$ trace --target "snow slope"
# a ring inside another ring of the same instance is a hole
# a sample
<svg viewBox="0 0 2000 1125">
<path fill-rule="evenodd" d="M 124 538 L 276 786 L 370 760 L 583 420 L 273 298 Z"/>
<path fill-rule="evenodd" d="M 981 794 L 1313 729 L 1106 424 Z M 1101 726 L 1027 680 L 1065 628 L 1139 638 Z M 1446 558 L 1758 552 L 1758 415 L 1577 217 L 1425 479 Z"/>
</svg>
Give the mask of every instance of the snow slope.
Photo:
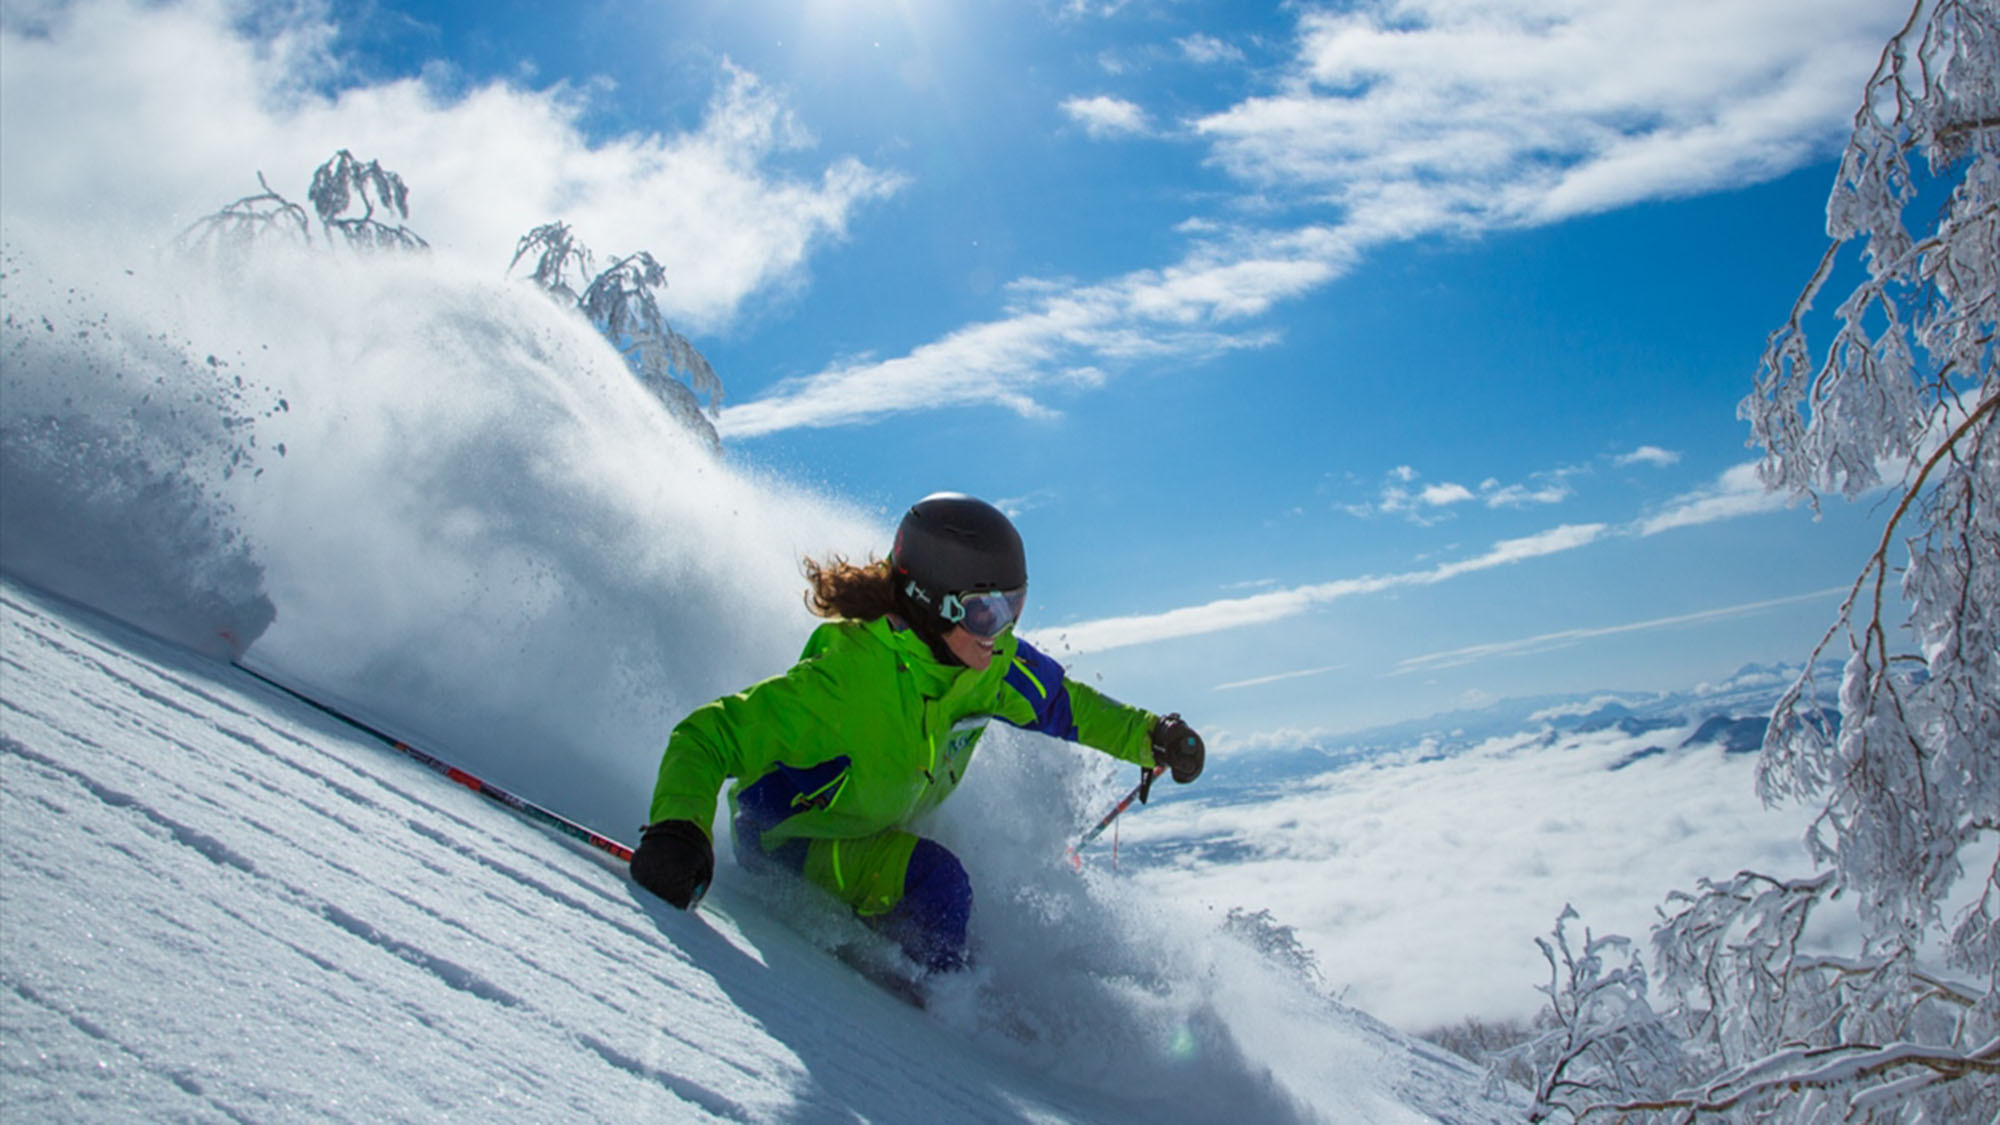
<svg viewBox="0 0 2000 1125">
<path fill-rule="evenodd" d="M 9 1119 L 364 1120 L 484 1117 L 628 1121 L 1509 1121 L 1519 1109 L 1483 1100 L 1470 1067 L 1332 1001 L 1199 918 L 1134 914 L 1113 885 L 1064 874 L 1078 896 L 1124 926 L 1157 926 L 1116 942 L 1084 926 L 1112 971 L 1059 940 L 1068 903 L 1054 902 L 1046 920 L 987 904 L 989 965 L 922 1013 L 886 996 L 825 954 L 811 909 L 783 924 L 741 873 L 728 871 L 703 912 L 684 916 L 637 889 L 615 861 L 537 828 L 227 666 L 10 583 L 0 587 L 0 1116 Z M 1048 944 L 1026 950 L 1011 943 L 1040 933 Z M 1059 901 L 1058 882 L 1033 892 Z"/>
</svg>

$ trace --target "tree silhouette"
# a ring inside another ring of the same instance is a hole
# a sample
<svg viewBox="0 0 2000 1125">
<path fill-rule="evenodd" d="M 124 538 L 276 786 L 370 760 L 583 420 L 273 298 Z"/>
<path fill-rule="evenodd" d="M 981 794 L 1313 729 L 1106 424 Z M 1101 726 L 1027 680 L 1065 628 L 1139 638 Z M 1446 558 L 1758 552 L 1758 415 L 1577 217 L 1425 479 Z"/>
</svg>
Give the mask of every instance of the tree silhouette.
<svg viewBox="0 0 2000 1125">
<path fill-rule="evenodd" d="M 665 319 L 655 294 L 667 286 L 665 270 L 649 252 L 641 251 L 621 257 L 591 277 L 593 257 L 564 222 L 550 222 L 537 227 L 519 241 L 509 271 L 532 254 L 536 265 L 529 279 L 560 301 L 574 307 L 614 345 L 643 384 L 687 427 L 704 438 L 711 449 L 720 449 L 720 439 L 704 410 L 702 398 L 707 397 L 707 415 L 718 412 L 724 387 L 707 359 Z M 569 277 L 591 278 L 579 296 L 569 285 Z"/>
<path fill-rule="evenodd" d="M 400 219 L 408 219 L 408 189 L 399 175 L 383 168 L 377 159 L 364 164 L 343 148 L 315 171 L 308 194 L 330 243 L 336 231 L 355 249 L 426 249 L 429 243 L 402 224 L 392 227 L 375 217 L 378 207 Z M 348 210 L 358 204 L 362 213 L 348 217 Z"/>
<path fill-rule="evenodd" d="M 261 171 L 256 175 L 263 192 L 243 197 L 196 221 L 176 236 L 176 244 L 186 251 L 204 253 L 239 253 L 273 233 L 296 238 L 301 245 L 311 245 L 311 233 L 305 211 L 272 189 Z"/>
</svg>

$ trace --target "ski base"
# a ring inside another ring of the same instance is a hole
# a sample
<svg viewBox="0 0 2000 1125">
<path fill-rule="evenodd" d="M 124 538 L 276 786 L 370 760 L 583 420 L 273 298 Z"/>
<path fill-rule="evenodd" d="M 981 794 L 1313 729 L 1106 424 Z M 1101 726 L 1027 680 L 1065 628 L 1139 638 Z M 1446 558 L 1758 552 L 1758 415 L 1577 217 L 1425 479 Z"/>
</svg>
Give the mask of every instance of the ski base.
<svg viewBox="0 0 2000 1125">
<path fill-rule="evenodd" d="M 920 980 L 885 963 L 879 954 L 858 943 L 840 945 L 832 951 L 835 957 L 852 969 L 861 977 L 891 996 L 919 1010 L 924 1010 L 928 1003 L 928 997 Z"/>
</svg>

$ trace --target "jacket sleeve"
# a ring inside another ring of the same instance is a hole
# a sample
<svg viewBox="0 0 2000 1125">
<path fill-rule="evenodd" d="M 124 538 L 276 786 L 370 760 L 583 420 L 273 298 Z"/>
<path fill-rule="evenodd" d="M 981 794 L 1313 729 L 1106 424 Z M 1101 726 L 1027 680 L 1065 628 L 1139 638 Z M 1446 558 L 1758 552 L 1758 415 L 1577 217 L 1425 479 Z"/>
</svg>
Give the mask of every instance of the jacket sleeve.
<svg viewBox="0 0 2000 1125">
<path fill-rule="evenodd" d="M 1118 758 L 1147 768 L 1152 765 L 1150 732 L 1158 717 L 1149 712 L 1117 701 L 1084 684 L 1068 680 L 1060 664 L 1021 639 L 1001 690 L 1000 718 L 1012 725 L 1084 744 Z"/>
<path fill-rule="evenodd" d="M 808 656 L 783 674 L 697 708 L 675 727 L 664 750 L 647 821 L 690 820 L 713 834 L 713 818 L 722 784 L 728 777 L 761 776 L 775 761 L 798 766 L 813 765 L 826 754 L 819 752 L 826 733 L 842 729 L 839 696 L 832 688 L 824 657 Z"/>
</svg>

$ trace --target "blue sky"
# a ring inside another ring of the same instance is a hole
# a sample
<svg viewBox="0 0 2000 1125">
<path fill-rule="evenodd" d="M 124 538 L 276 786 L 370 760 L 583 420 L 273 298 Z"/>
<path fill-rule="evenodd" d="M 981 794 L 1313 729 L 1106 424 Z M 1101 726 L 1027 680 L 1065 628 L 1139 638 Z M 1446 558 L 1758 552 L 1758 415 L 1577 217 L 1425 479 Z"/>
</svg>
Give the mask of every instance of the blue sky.
<svg viewBox="0 0 2000 1125">
<path fill-rule="evenodd" d="M 413 186 L 411 224 L 447 256 L 496 272 L 529 225 L 562 217 L 599 251 L 651 250 L 669 270 L 669 313 L 713 362 L 729 394 L 719 422 L 731 460 L 875 509 L 886 528 L 913 498 L 942 487 L 981 493 L 1014 511 L 1031 549 L 1030 636 L 1115 693 L 1251 745 L 1289 731 L 1342 731 L 1524 693 L 1685 687 L 1749 663 L 1803 658 L 1879 533 L 1879 507 L 1829 503 L 1821 520 L 1759 494 L 1735 405 L 1749 389 L 1765 334 L 1781 322 L 1824 247 L 1823 206 L 1844 126 L 1900 7 L 1852 0 L 1768 0 L 1764 3 L 1507 0 L 1249 6 L 1196 2 L 398 3 L 270 8 L 215 2 L 147 7 L 113 3 L 8 5 L 10 89 L 60 73 L 65 113 L 7 117 L 17 148 L 143 150 L 151 114 L 185 123 L 139 185 L 106 181 L 79 203 L 58 160 L 0 168 L 14 215 L 86 206 L 164 230 L 242 192 L 251 168 L 297 178 L 342 145 L 400 171 Z M 209 62 L 197 78 L 168 62 L 176 44 Z"/>
</svg>

